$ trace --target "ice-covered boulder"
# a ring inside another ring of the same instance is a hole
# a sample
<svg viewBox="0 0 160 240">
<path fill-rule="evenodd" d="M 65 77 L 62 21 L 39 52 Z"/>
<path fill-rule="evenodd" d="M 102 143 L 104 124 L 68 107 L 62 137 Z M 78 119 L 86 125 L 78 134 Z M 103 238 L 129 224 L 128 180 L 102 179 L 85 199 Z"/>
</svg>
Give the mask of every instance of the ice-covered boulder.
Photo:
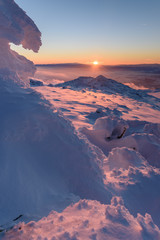
<svg viewBox="0 0 160 240">
<path fill-rule="evenodd" d="M 112 116 L 105 116 L 107 117 L 98 118 L 95 123 L 93 127 L 94 131 L 95 129 L 98 134 L 104 135 L 104 137 L 106 140 L 110 140 L 123 137 L 124 134 L 128 127 L 128 124 L 122 119 Z"/>
</svg>

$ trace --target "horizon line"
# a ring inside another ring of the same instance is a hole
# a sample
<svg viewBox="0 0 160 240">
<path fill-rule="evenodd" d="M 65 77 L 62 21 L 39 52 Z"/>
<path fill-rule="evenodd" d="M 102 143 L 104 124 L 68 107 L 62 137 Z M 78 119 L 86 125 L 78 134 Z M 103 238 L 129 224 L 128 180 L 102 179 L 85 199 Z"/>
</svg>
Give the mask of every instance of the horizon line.
<svg viewBox="0 0 160 240">
<path fill-rule="evenodd" d="M 94 64 L 90 63 L 85 63 L 71 62 L 68 62 L 64 63 L 39 63 L 34 65 L 37 66 L 44 66 L 48 65 L 46 66 L 53 65 L 78 65 L 91 66 Z M 111 67 L 118 66 L 140 66 L 144 65 L 142 66 L 146 65 L 144 66 L 149 65 L 160 65 L 160 63 L 141 63 L 137 64 L 116 64 L 112 65 L 106 64 L 98 64 L 97 67 L 100 66 L 107 66 Z"/>
</svg>

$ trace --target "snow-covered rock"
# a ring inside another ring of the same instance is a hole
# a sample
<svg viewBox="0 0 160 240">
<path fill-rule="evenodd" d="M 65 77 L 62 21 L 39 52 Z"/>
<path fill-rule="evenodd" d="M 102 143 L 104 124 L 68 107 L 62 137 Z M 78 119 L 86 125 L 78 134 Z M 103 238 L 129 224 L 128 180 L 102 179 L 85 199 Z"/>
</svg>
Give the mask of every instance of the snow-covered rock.
<svg viewBox="0 0 160 240">
<path fill-rule="evenodd" d="M 128 127 L 127 123 L 123 120 L 119 118 L 110 116 L 108 117 L 106 117 L 98 118 L 95 123 L 93 127 L 94 130 L 100 134 L 104 135 L 104 138 L 110 140 L 123 137 L 124 134 Z"/>
<path fill-rule="evenodd" d="M 132 122 L 133 121 L 124 121 L 124 120 L 117 117 L 103 117 L 97 119 L 92 129 L 83 128 L 82 131 L 88 138 L 91 142 L 100 148 L 101 148 L 104 153 L 108 156 L 109 152 L 114 148 L 119 147 L 126 147 L 135 150 L 141 154 L 149 163 L 149 164 L 153 166 L 160 167 L 160 138 L 153 134 L 149 134 L 144 132 L 144 129 L 146 132 L 148 124 L 143 123 L 143 127 L 141 128 L 141 132 L 136 132 L 136 129 Z M 158 124 L 152 124 L 148 126 L 155 126 L 151 129 L 157 129 Z M 134 128 L 133 129 L 128 129 L 129 126 Z M 134 129 L 135 133 L 132 133 Z"/>
<path fill-rule="evenodd" d="M 30 79 L 30 85 L 31 87 L 36 86 L 43 86 L 44 85 L 42 81 L 35 79 Z"/>
</svg>

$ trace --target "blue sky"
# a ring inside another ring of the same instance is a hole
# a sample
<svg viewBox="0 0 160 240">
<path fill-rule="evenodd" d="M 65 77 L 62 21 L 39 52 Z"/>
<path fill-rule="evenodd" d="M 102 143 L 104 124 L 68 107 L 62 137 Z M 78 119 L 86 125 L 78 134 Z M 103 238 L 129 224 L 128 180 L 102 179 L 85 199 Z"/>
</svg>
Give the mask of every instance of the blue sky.
<svg viewBox="0 0 160 240">
<path fill-rule="evenodd" d="M 26 11 L 29 16 L 33 19 L 42 33 L 42 39 L 43 45 L 38 55 L 29 52 L 25 52 L 19 48 L 19 52 L 26 55 L 37 63 L 47 62 L 51 63 L 58 62 L 77 62 L 88 63 L 91 61 L 97 60 L 103 64 L 108 64 L 160 62 L 160 0 L 137 0 L 133 1 L 129 0 L 44 0 L 22 0 L 16 0 L 16 3 Z"/>
</svg>

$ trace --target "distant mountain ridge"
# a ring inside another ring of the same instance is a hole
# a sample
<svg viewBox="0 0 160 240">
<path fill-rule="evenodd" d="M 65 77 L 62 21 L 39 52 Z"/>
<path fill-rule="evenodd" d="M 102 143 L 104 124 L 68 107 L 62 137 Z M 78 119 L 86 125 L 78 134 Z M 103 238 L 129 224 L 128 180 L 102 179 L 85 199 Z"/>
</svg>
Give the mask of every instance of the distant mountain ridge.
<svg viewBox="0 0 160 240">
<path fill-rule="evenodd" d="M 36 64 L 37 67 L 84 67 L 82 68 L 87 67 L 91 66 L 87 64 L 75 63 L 60 63 L 56 64 Z"/>
<path fill-rule="evenodd" d="M 103 69 L 116 70 L 133 71 L 138 71 L 156 73 L 160 74 L 160 64 L 156 63 L 154 64 L 140 64 L 120 65 L 99 65 L 98 68 Z M 35 66 L 40 67 L 59 67 L 70 68 L 74 67 L 79 68 L 88 68 L 92 65 L 90 64 L 72 63 L 60 63 L 56 64 L 38 64 Z"/>
</svg>

